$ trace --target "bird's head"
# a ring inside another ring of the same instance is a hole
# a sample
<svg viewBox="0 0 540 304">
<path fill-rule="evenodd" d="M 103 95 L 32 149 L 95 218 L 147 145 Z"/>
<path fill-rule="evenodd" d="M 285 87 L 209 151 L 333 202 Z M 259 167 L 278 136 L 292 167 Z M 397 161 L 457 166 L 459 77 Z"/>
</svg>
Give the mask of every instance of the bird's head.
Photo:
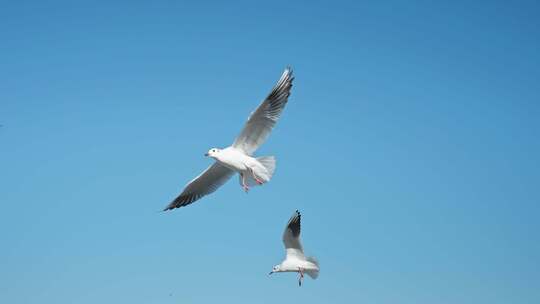
<svg viewBox="0 0 540 304">
<path fill-rule="evenodd" d="M 214 158 L 218 157 L 216 156 L 222 151 L 218 148 L 214 148 L 210 149 L 206 154 L 205 152 L 205 156 Z"/>
<path fill-rule="evenodd" d="M 275 265 L 274 267 L 273 265 L 272 271 L 268 274 L 270 275 L 276 272 L 279 272 L 280 270 L 280 265 Z"/>
</svg>

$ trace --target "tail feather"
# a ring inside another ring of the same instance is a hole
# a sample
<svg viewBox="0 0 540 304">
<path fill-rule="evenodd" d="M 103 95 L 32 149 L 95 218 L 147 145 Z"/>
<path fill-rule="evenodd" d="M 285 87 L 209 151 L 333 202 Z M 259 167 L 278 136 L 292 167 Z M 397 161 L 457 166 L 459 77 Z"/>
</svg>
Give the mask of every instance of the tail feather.
<svg viewBox="0 0 540 304">
<path fill-rule="evenodd" d="M 317 266 L 316 269 L 306 270 L 306 272 L 312 279 L 316 279 L 318 277 L 320 268 L 319 269 L 319 264 L 318 260 L 314 257 L 307 257 L 306 259 L 310 262 L 311 262 Z"/>
<path fill-rule="evenodd" d="M 258 157 L 257 160 L 260 163 L 265 167 L 267 175 L 265 178 L 268 182 L 269 181 L 273 175 L 276 165 L 276 161 L 274 156 L 264 156 L 262 157 Z"/>
</svg>

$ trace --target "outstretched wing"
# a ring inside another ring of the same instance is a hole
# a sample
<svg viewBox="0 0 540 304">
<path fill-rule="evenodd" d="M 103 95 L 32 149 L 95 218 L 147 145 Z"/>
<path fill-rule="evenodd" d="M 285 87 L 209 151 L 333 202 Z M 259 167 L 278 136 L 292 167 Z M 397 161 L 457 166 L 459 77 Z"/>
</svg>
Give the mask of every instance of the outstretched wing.
<svg viewBox="0 0 540 304">
<path fill-rule="evenodd" d="M 287 225 L 283 234 L 283 242 L 286 249 L 287 257 L 293 256 L 302 257 L 303 259 L 304 255 L 303 250 L 300 239 L 301 223 L 301 217 L 300 213 L 297 209 L 290 219 Z"/>
<path fill-rule="evenodd" d="M 229 179 L 234 173 L 234 171 L 216 162 L 205 170 L 205 171 L 188 183 L 180 195 L 173 200 L 163 211 L 170 210 L 188 205 L 209 194 L 215 191 Z"/>
<path fill-rule="evenodd" d="M 266 139 L 277 121 L 287 102 L 289 97 L 293 79 L 294 79 L 292 69 L 287 66 L 281 77 L 268 96 L 250 116 L 246 124 L 240 134 L 233 143 L 233 147 L 243 150 L 247 154 L 251 156 Z"/>
</svg>

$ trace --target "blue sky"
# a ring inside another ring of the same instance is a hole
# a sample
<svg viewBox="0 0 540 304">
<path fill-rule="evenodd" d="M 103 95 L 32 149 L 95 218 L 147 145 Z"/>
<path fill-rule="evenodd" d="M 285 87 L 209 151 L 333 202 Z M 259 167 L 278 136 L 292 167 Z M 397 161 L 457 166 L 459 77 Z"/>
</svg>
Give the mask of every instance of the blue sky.
<svg viewBox="0 0 540 304">
<path fill-rule="evenodd" d="M 539 5 L 533 2 L 488 1 L 443 3 L 399 1 L 214 2 L 184 3 L 180 1 L 35 2 L 4 2 L 0 10 L 0 124 L 0 244 L 0 303 L 13 303 L 331 303 L 540 303 L 539 181 L 540 177 L 540 92 L 540 32 Z M 210 147 L 230 145 L 246 119 L 290 63 L 295 70 L 296 78 L 291 98 L 278 124 L 258 155 L 275 155 L 279 162 L 272 182 L 245 195 L 235 178 L 214 194 L 190 206 L 167 213 L 158 212 L 196 175 L 211 163 L 203 155 Z M 321 277 L 298 288 L 294 274 L 266 275 L 284 257 L 280 234 L 295 208 L 303 213 L 303 242 L 307 253 L 318 257 L 321 263 Z"/>
</svg>

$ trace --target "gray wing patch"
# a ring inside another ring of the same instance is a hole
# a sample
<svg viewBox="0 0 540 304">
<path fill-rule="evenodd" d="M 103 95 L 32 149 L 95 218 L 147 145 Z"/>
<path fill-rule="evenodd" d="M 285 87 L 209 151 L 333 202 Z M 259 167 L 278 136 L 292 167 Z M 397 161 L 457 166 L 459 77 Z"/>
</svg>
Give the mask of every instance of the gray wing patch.
<svg viewBox="0 0 540 304">
<path fill-rule="evenodd" d="M 163 211 L 165 211 L 186 206 L 198 200 L 204 196 L 212 193 L 215 191 L 229 179 L 235 172 L 223 166 L 216 162 L 205 170 L 205 171 L 188 183 L 180 195 L 175 198 Z"/>
<path fill-rule="evenodd" d="M 288 101 L 294 78 L 291 67 L 287 67 L 279 80 L 267 97 L 249 117 L 248 120 L 240 134 L 236 139 L 232 146 L 243 150 L 246 154 L 251 155 L 265 141 L 281 114 Z"/>
</svg>

